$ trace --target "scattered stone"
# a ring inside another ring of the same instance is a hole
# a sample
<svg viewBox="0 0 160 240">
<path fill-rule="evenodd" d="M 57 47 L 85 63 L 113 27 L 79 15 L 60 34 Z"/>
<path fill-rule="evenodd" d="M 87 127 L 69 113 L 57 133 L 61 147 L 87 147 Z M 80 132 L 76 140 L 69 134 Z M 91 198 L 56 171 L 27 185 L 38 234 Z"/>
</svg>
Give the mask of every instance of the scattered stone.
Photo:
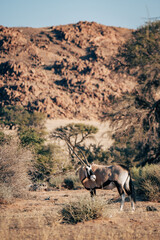
<svg viewBox="0 0 160 240">
<path fill-rule="evenodd" d="M 48 197 L 43 200 L 50 200 L 50 197 Z"/>
<path fill-rule="evenodd" d="M 31 185 L 30 184 L 29 191 L 45 191 L 47 187 L 48 186 L 44 183 L 38 184 L 35 183 Z"/>
<path fill-rule="evenodd" d="M 157 208 L 156 208 L 153 206 L 147 206 L 146 209 L 148 211 L 158 211 Z"/>
</svg>

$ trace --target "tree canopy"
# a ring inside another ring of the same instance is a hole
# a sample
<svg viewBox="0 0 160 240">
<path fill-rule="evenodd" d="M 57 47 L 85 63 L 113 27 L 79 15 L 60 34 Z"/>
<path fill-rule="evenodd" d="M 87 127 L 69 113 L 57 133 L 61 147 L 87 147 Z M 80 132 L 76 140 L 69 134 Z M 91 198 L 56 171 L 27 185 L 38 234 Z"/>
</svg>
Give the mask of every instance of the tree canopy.
<svg viewBox="0 0 160 240">
<path fill-rule="evenodd" d="M 98 131 L 98 128 L 92 125 L 88 125 L 80 123 L 74 123 L 66 125 L 66 126 L 55 129 L 51 134 L 51 138 L 55 138 L 56 139 L 60 138 L 62 140 L 67 144 L 70 156 L 71 156 L 73 161 L 74 157 L 73 151 L 77 152 L 80 156 L 82 153 L 82 148 L 81 144 L 84 143 L 85 140 L 88 139 L 94 138 L 94 133 L 95 135 Z"/>
<path fill-rule="evenodd" d="M 147 163 L 158 163 L 160 160 L 160 21 L 156 22 L 150 23 L 133 33 L 133 38 L 125 44 L 123 48 L 119 52 L 118 56 L 123 60 L 123 64 L 120 65 L 118 70 L 122 70 L 124 67 L 128 69 L 128 74 L 134 74 L 137 80 L 135 89 L 130 93 L 125 94 L 119 99 L 115 100 L 112 104 L 111 111 L 105 114 L 105 118 L 111 119 L 113 127 L 117 127 L 113 137 L 115 141 L 114 145 L 111 149 L 111 153 L 115 161 L 120 156 L 124 162 L 130 165 L 134 165 L 134 162 L 144 166 Z"/>
</svg>

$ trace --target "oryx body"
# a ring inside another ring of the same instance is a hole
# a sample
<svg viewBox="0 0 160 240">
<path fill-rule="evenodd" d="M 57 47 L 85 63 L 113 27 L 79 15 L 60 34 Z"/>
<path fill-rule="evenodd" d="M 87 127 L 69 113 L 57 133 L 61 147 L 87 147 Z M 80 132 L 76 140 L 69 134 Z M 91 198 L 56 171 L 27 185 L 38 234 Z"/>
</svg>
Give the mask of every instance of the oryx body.
<svg viewBox="0 0 160 240">
<path fill-rule="evenodd" d="M 83 165 L 79 170 L 79 176 L 80 180 L 84 187 L 88 190 L 90 190 L 91 196 L 94 196 L 96 193 L 96 189 L 112 189 L 116 187 L 119 193 L 122 198 L 121 205 L 121 209 L 122 211 L 123 207 L 125 199 L 125 192 L 130 197 L 132 209 L 134 210 L 135 196 L 133 183 L 130 174 L 129 170 L 124 166 L 119 164 L 120 165 L 114 165 L 108 166 L 92 164 L 90 165 L 88 161 L 80 147 L 78 146 L 73 147 L 72 143 L 62 134 L 60 134 L 58 138 L 63 139 L 66 141 L 69 151 L 73 153 L 81 163 Z M 83 157 L 83 160 L 80 156 L 80 153 Z"/>
<path fill-rule="evenodd" d="M 122 198 L 121 205 L 121 209 L 122 211 L 125 199 L 125 192 L 130 197 L 132 209 L 134 210 L 134 206 L 135 198 L 134 188 L 130 174 L 129 170 L 124 166 L 120 165 L 114 165 L 108 166 L 92 164 L 93 165 L 88 166 L 84 166 L 80 168 L 79 173 L 79 177 L 81 182 L 86 189 L 90 191 L 92 197 L 96 194 L 96 189 L 112 189 L 116 187 L 119 193 Z"/>
</svg>

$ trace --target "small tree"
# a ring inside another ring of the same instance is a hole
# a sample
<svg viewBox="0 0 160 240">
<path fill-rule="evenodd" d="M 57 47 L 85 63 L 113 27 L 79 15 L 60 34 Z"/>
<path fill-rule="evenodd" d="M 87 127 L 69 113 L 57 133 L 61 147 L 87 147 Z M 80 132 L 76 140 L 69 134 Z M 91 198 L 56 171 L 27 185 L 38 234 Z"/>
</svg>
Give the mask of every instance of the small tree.
<svg viewBox="0 0 160 240">
<path fill-rule="evenodd" d="M 73 124 L 69 124 L 63 127 L 58 128 L 51 133 L 51 138 L 55 138 L 56 139 L 60 138 L 61 140 L 65 141 L 68 147 L 69 153 L 72 158 L 73 161 L 74 159 L 71 149 L 70 148 L 68 145 L 72 146 L 73 150 L 74 150 L 77 148 L 81 148 L 81 144 L 87 139 L 92 139 L 97 132 L 98 132 L 98 128 L 93 126 L 94 125 L 88 125 L 77 123 L 79 124 L 71 123 Z M 80 155 L 80 152 L 79 153 Z"/>
</svg>

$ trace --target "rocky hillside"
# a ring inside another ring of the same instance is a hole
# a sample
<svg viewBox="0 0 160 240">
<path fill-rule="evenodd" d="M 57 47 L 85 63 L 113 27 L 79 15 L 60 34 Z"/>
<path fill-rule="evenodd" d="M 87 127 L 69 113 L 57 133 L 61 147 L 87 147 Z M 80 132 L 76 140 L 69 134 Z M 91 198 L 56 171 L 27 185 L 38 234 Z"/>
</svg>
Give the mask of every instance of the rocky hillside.
<svg viewBox="0 0 160 240">
<path fill-rule="evenodd" d="M 0 104 L 14 104 L 21 105 L 29 109 L 44 112 L 51 118 L 63 118 L 98 119 L 107 111 L 108 105 L 112 99 L 119 96 L 124 92 L 129 91 L 134 87 L 134 78 L 128 75 L 125 71 L 121 72 L 115 71 L 114 59 L 117 53 L 119 47 L 123 45 L 125 41 L 131 37 L 132 30 L 122 28 L 110 27 L 91 22 L 78 22 L 80 23 L 61 26 L 35 29 L 31 28 L 9 28 L 0 26 Z"/>
</svg>

